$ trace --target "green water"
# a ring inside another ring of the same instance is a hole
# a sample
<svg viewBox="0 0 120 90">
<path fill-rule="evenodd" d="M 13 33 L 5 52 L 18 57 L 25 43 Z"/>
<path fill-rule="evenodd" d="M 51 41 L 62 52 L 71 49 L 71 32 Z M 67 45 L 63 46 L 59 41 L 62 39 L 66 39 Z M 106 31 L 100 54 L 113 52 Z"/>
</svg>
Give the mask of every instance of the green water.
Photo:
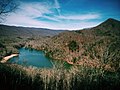
<svg viewBox="0 0 120 90">
<path fill-rule="evenodd" d="M 30 49 L 23 48 L 19 49 L 19 54 L 20 52 L 19 56 L 11 58 L 9 61 L 11 63 L 15 63 L 26 66 L 32 66 L 44 68 L 51 68 L 53 66 L 51 60 L 45 56 L 43 52 L 42 51 L 38 51 L 33 49 L 32 50 Z"/>
</svg>

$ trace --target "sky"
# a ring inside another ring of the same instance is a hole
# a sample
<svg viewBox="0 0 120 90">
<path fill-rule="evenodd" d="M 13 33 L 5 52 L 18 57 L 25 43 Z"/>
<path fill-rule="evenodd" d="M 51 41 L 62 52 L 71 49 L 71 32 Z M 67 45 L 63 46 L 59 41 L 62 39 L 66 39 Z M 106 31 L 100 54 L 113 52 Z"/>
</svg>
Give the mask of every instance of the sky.
<svg viewBox="0 0 120 90">
<path fill-rule="evenodd" d="M 120 20 L 120 0 L 20 0 L 19 3 L 20 4 L 18 8 L 14 13 L 10 13 L 9 15 L 3 23 L 4 24 L 11 25 L 28 27 L 47 28 L 51 29 L 68 30 L 77 30 L 85 28 L 88 28 L 96 26 L 109 18 L 113 18 L 119 20 Z"/>
</svg>

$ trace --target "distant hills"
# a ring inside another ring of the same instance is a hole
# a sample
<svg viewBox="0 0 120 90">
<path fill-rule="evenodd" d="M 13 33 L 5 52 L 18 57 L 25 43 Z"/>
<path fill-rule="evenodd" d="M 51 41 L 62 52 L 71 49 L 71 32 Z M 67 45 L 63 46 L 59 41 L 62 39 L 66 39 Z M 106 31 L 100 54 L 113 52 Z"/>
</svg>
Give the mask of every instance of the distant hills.
<svg viewBox="0 0 120 90">
<path fill-rule="evenodd" d="M 42 36 L 52 36 L 57 35 L 62 32 L 65 32 L 62 30 L 54 30 L 42 28 L 37 28 L 23 27 L 10 26 L 4 25 L 0 25 L 0 36 L 12 36 L 10 35 L 15 36 L 21 36 L 26 37 L 37 36 L 35 37 Z"/>
<path fill-rule="evenodd" d="M 67 31 L 68 30 L 55 30 L 43 28 L 38 28 L 26 27 L 22 27 L 12 26 L 4 25 L 0 24 L 0 36 L 12 36 L 10 35 L 15 36 L 51 36 L 58 35 L 59 33 Z M 92 28 L 80 30 L 75 31 L 78 32 L 83 32 L 84 34 L 88 32 L 93 34 L 92 32 L 94 32 L 94 34 L 99 35 L 104 35 L 102 34 L 107 35 L 111 35 L 109 34 L 113 35 L 114 34 L 119 36 L 120 34 L 120 30 L 117 29 L 120 28 L 120 21 L 110 18 L 108 19 L 104 22 L 97 26 Z"/>
</svg>

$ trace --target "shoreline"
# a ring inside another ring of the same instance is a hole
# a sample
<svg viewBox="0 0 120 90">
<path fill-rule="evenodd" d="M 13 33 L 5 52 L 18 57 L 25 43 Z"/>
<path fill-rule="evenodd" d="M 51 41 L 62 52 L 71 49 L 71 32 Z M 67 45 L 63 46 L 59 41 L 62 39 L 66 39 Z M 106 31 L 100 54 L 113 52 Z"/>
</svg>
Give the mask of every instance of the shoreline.
<svg viewBox="0 0 120 90">
<path fill-rule="evenodd" d="M 11 55 L 4 57 L 0 62 L 2 63 L 6 63 L 10 58 L 20 55 L 18 54 L 11 54 Z"/>
</svg>

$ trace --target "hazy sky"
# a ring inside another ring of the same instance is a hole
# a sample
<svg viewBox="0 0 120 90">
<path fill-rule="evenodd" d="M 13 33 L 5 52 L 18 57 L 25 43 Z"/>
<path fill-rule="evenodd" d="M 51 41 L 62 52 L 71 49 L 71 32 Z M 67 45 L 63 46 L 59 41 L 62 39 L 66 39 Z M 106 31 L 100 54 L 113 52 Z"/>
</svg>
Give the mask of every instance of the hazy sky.
<svg viewBox="0 0 120 90">
<path fill-rule="evenodd" d="M 12 25 L 24 26 L 35 27 L 47 28 L 54 29 L 79 29 L 91 27 L 95 26 L 107 19 L 110 18 L 114 18 L 120 20 L 120 0 L 20 0 L 20 4 L 19 8 L 15 13 L 11 13 L 6 20 L 7 21 L 3 23 L 5 24 Z"/>
</svg>

